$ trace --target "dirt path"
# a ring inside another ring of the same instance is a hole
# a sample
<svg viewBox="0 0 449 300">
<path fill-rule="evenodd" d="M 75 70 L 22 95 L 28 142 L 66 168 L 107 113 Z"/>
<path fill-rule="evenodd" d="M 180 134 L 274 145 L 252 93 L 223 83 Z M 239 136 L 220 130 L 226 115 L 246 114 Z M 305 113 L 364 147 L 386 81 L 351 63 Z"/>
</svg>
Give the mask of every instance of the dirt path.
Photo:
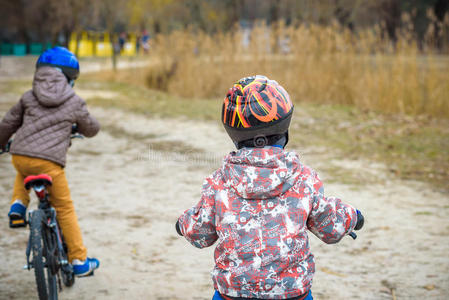
<svg viewBox="0 0 449 300">
<path fill-rule="evenodd" d="M 35 69 L 35 65 L 38 58 L 38 55 L 27 55 L 22 57 L 10 56 L 0 56 L 0 82 L 7 82 L 13 80 L 31 80 Z M 80 60 L 80 67 L 83 74 L 105 70 L 110 71 L 113 69 L 112 60 L 111 58 L 100 58 L 96 57 L 94 58 L 85 58 Z M 156 63 L 151 57 L 142 56 L 132 57 L 117 56 L 116 69 L 141 68 Z"/>
<path fill-rule="evenodd" d="M 95 139 L 75 140 L 69 154 L 67 172 L 73 197 L 89 254 L 101 259 L 101 267 L 93 278 L 77 279 L 74 288 L 62 290 L 61 299 L 211 299 L 212 287 L 209 273 L 213 263 L 213 248 L 198 250 L 176 235 L 173 225 L 180 214 L 198 201 L 202 181 L 211 171 L 218 167 L 222 156 L 233 148 L 223 130 L 216 124 L 180 120 L 150 119 L 114 110 L 91 108 L 104 127 L 102 131 Z M 313 291 L 315 299 L 449 299 L 449 197 L 432 191 L 421 183 L 397 181 L 380 168 L 373 169 L 367 162 L 354 161 L 348 162 L 332 161 L 336 166 L 347 165 L 355 172 L 370 172 L 382 182 L 377 185 L 357 186 L 326 182 L 330 175 L 321 173 L 328 195 L 338 196 L 365 212 L 367 220 L 366 226 L 356 241 L 346 238 L 336 245 L 325 245 L 311 235 L 312 249 L 317 259 L 317 272 L 314 280 Z M 7 226 L 8 203 L 12 188 L 14 173 L 8 156 L 3 154 L 0 158 L 0 255 L 3 259 L 0 265 L 0 299 L 33 299 L 36 295 L 33 273 L 20 270 L 26 261 L 24 253 L 28 230 L 10 230 Z M 307 163 L 319 171 L 321 165 L 328 162 L 326 154 L 315 154 L 307 149 L 299 149 Z M 0 114 L 2 118 L 10 100 L 1 98 Z"/>
</svg>

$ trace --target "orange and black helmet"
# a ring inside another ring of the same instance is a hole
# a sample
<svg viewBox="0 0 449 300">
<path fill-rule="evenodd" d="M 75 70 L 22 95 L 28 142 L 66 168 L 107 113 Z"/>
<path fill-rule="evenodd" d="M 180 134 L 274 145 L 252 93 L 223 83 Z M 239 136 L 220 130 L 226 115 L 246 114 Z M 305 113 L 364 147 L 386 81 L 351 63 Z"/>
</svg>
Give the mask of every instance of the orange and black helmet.
<svg viewBox="0 0 449 300">
<path fill-rule="evenodd" d="M 278 136 L 285 135 L 288 141 L 288 132 L 293 110 L 293 105 L 288 94 L 284 88 L 275 81 L 271 80 L 264 76 L 259 75 L 240 79 L 228 92 L 224 100 L 222 108 L 222 122 L 228 134 L 236 145 L 245 141 L 251 141 L 255 147 L 261 147 L 270 144 L 270 138 Z"/>
</svg>

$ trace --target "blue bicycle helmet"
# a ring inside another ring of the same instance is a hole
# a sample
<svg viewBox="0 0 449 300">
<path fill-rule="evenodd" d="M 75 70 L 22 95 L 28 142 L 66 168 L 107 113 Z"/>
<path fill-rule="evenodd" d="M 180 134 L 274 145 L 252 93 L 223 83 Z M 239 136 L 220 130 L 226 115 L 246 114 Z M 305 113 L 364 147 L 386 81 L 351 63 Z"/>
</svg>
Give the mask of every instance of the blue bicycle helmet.
<svg viewBox="0 0 449 300">
<path fill-rule="evenodd" d="M 75 55 L 66 48 L 57 46 L 47 50 L 41 54 L 36 63 L 36 68 L 44 66 L 50 66 L 60 68 L 65 76 L 66 76 L 69 82 L 76 80 L 80 72 L 79 63 Z"/>
</svg>

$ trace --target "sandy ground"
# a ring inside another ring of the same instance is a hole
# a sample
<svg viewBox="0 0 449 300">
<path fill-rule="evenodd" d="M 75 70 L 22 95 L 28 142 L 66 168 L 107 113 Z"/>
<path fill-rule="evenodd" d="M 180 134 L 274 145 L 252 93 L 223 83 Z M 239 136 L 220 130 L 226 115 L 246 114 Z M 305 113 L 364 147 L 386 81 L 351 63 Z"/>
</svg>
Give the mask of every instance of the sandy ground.
<svg viewBox="0 0 449 300">
<path fill-rule="evenodd" d="M 210 299 L 213 292 L 209 272 L 213 265 L 213 247 L 201 250 L 195 248 L 175 233 L 174 224 L 181 213 L 198 201 L 203 178 L 220 165 L 221 157 L 233 148 L 222 128 L 216 123 L 200 123 L 184 120 L 153 119 L 112 110 L 91 108 L 91 112 L 101 121 L 104 130 L 93 139 L 75 140 L 70 150 L 66 169 L 73 197 L 89 254 L 101 259 L 101 266 L 94 277 L 78 279 L 72 288 L 65 288 L 60 294 L 60 299 Z M 297 149 L 305 162 L 318 170 L 325 164 L 348 167 L 351 171 L 377 176 L 379 184 L 357 186 L 339 183 L 343 181 L 321 172 L 328 195 L 338 196 L 365 212 L 367 221 L 357 240 L 346 237 L 337 245 L 326 245 L 310 234 L 312 249 L 316 257 L 317 271 L 314 279 L 313 292 L 315 299 L 449 299 L 449 196 L 435 192 L 423 183 L 399 181 L 384 171 L 382 166 L 362 161 L 332 161 L 328 153 L 311 148 Z M 33 273 L 23 270 L 28 229 L 12 230 L 8 228 L 6 215 L 14 177 L 9 155 L 1 155 L 0 160 L 0 251 L 0 299 L 33 299 L 37 296 Z M 0 118 L 15 98 L 9 95 L 0 95 Z M 326 184 L 326 179 L 335 183 Z M 37 206 L 35 199 L 31 207 Z"/>
</svg>

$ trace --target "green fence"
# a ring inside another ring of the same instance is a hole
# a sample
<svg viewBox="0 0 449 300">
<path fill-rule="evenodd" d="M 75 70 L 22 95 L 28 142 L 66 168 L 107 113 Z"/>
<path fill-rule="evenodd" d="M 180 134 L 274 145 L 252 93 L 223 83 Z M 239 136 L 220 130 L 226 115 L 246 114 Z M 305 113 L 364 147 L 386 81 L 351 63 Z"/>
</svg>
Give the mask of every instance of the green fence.
<svg viewBox="0 0 449 300">
<path fill-rule="evenodd" d="M 40 55 L 43 51 L 52 47 L 52 43 L 38 43 L 22 44 L 0 43 L 0 55 L 6 55 L 23 56 L 28 54 L 31 55 Z"/>
<path fill-rule="evenodd" d="M 12 55 L 13 53 L 13 45 L 8 43 L 1 43 L 0 46 L 0 55 Z"/>
<path fill-rule="evenodd" d="M 34 55 L 38 55 L 42 53 L 43 51 L 43 44 L 39 43 L 31 43 L 29 49 L 29 54 Z"/>
<path fill-rule="evenodd" d="M 27 54 L 27 49 L 26 44 L 13 44 L 13 52 L 12 54 L 16 56 L 23 56 Z"/>
</svg>

